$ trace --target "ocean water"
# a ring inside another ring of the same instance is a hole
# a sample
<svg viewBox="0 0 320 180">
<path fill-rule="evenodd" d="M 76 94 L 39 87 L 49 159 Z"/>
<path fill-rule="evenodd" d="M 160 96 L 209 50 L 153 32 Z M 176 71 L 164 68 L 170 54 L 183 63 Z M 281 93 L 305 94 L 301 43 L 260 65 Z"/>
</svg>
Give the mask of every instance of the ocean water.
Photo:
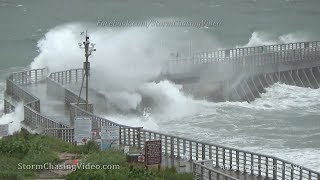
<svg viewBox="0 0 320 180">
<path fill-rule="evenodd" d="M 193 51 L 204 51 L 217 49 L 305 41 L 319 40 L 320 19 L 319 0 L 313 0 L 221 0 L 211 1 L 207 0 L 193 1 L 189 0 L 165 1 L 123 0 L 119 1 L 85 0 L 55 1 L 43 0 L 21 1 L 1 0 L 0 8 L 0 103 L 3 103 L 3 93 L 5 89 L 5 79 L 10 72 L 29 67 L 34 68 L 47 67 L 52 71 L 81 67 L 83 59 L 83 55 L 77 44 L 84 39 L 78 34 L 85 30 L 89 31 L 91 39 L 96 45 L 97 50 L 91 58 L 92 74 L 92 85 L 109 99 L 111 103 L 124 111 L 137 108 L 142 95 L 152 95 L 158 103 L 146 117 L 115 112 L 102 115 L 112 120 L 129 125 L 142 126 L 146 128 L 204 141 L 268 154 L 292 161 L 320 172 L 320 90 L 277 84 L 269 88 L 263 96 L 250 104 L 237 102 L 214 103 L 193 99 L 179 91 L 180 87 L 164 80 L 158 84 L 145 82 L 162 71 L 159 67 L 169 58 L 170 53 L 180 51 L 185 55 Z M 102 19 L 107 19 L 139 21 L 157 20 L 170 22 L 179 19 L 198 21 L 211 19 L 223 22 L 220 26 L 211 28 L 181 27 L 168 28 L 124 27 L 120 28 L 108 27 L 98 27 L 97 22 Z M 0 124 L 21 118 L 21 111 L 0 118 Z"/>
</svg>

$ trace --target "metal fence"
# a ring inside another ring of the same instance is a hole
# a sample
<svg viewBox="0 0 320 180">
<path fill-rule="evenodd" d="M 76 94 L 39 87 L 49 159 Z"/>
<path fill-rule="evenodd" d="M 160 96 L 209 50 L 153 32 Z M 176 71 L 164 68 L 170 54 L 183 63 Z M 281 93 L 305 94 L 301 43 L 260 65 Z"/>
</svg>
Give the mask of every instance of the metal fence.
<svg viewBox="0 0 320 180">
<path fill-rule="evenodd" d="M 13 100 L 18 101 L 24 101 L 24 118 L 23 123 L 29 127 L 33 130 L 40 133 L 52 135 L 59 138 L 71 143 L 73 142 L 73 129 L 64 124 L 58 123 L 51 119 L 44 116 L 40 113 L 40 100 L 29 92 L 22 86 L 38 83 L 44 81 L 46 77 L 46 69 L 37 69 L 33 70 L 18 72 L 11 74 L 7 80 L 6 89 L 6 94 L 13 98 Z M 11 103 L 7 100 L 5 100 L 5 109 L 8 109 L 7 113 L 10 113 L 9 109 L 13 109 L 15 105 L 12 101 Z M 59 129 L 59 131 L 56 130 Z"/>
<path fill-rule="evenodd" d="M 275 64 L 292 62 L 307 61 L 312 61 L 319 60 L 320 54 L 320 42 L 308 42 L 309 44 L 307 47 L 306 43 L 293 43 L 294 46 L 291 45 L 293 44 L 265 46 L 270 49 L 273 47 L 280 50 L 274 51 L 269 50 L 265 51 L 257 50 L 251 50 L 254 52 L 261 52 L 259 53 L 237 53 L 234 55 L 229 55 L 227 56 L 218 54 L 225 54 L 226 50 L 220 51 L 213 53 L 203 53 L 199 55 L 196 55 L 190 58 L 185 58 L 173 60 L 168 61 L 167 65 L 163 71 L 165 73 L 179 73 L 187 71 L 196 66 L 208 65 L 215 64 L 220 64 L 222 63 L 229 64 L 232 69 L 247 68 L 251 68 L 268 65 Z M 252 48 L 244 48 L 243 52 L 251 52 L 249 49 Z M 280 48 L 282 47 L 303 47 L 301 48 Z M 254 47 L 251 49 L 258 49 L 261 47 Z M 239 49 L 235 49 L 236 52 L 240 51 Z"/>
<path fill-rule="evenodd" d="M 280 44 L 263 46 L 247 47 L 231 49 L 227 49 L 214 51 L 204 52 L 198 52 L 193 54 L 193 58 L 198 59 L 205 57 L 219 58 L 236 57 L 247 56 L 257 54 L 271 53 L 276 52 L 294 50 L 310 48 L 319 48 L 320 46 L 320 41 L 314 41 L 310 42 L 301 42 L 284 44 Z"/>
<path fill-rule="evenodd" d="M 226 180 L 238 180 L 240 179 L 231 176 L 224 173 L 222 173 L 216 169 L 213 168 L 211 162 L 213 161 L 211 160 L 203 160 L 199 161 L 194 161 L 193 164 L 193 179 L 196 180 L 221 180 L 219 179 Z"/>
<path fill-rule="evenodd" d="M 72 69 L 65 71 L 61 71 L 52 73 L 47 77 L 50 79 L 51 79 L 56 82 L 62 85 L 67 84 L 75 83 L 83 81 L 82 80 L 84 75 L 84 70 L 82 68 L 78 68 L 76 69 Z"/>
</svg>

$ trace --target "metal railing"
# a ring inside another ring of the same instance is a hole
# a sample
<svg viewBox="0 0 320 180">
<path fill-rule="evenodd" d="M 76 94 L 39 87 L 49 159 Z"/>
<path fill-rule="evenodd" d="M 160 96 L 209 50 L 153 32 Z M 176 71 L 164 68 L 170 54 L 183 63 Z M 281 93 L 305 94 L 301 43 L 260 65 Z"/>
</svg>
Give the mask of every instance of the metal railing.
<svg viewBox="0 0 320 180">
<path fill-rule="evenodd" d="M 218 167 L 224 169 L 238 171 L 268 178 L 279 179 L 310 179 L 319 180 L 320 176 L 320 173 L 284 160 L 279 158 L 237 149 L 209 143 L 207 143 L 179 137 L 151 131 L 142 129 L 140 133 L 141 141 L 142 146 L 145 141 L 157 139 L 162 141 L 162 151 L 166 156 L 179 159 L 187 156 L 189 160 L 196 160 L 214 159 L 213 164 L 214 167 Z"/>
<path fill-rule="evenodd" d="M 236 57 L 247 56 L 256 54 L 260 54 L 276 52 L 283 51 L 294 50 L 308 48 L 319 48 L 320 46 L 320 41 L 312 41 L 310 42 L 300 42 L 283 44 L 279 44 L 263 46 L 247 47 L 231 49 L 218 50 L 206 52 L 198 52 L 194 53 L 192 57 L 196 59 L 198 59 L 206 57 L 219 58 Z"/>
<path fill-rule="evenodd" d="M 65 71 L 61 71 L 52 73 L 47 77 L 58 83 L 62 85 L 67 84 L 75 83 L 80 82 L 82 81 L 84 73 L 84 70 L 81 68 L 76 68 L 78 69 L 73 69 Z"/>
<path fill-rule="evenodd" d="M 260 52 L 258 53 L 244 53 L 231 56 L 219 55 L 216 53 L 205 53 L 200 55 L 196 55 L 190 58 L 185 58 L 173 60 L 168 61 L 167 65 L 163 71 L 163 72 L 174 73 L 186 71 L 192 68 L 196 65 L 208 65 L 216 63 L 225 63 L 230 64 L 231 68 L 236 69 L 240 67 L 244 68 L 247 67 L 254 67 L 267 65 L 274 64 L 291 62 L 308 61 L 312 61 L 319 60 L 320 54 L 320 42 L 309 42 L 308 41 L 309 45 L 301 46 L 296 45 L 291 47 L 304 47 L 302 48 L 280 48 L 281 46 L 286 47 L 291 44 L 280 45 L 265 46 L 271 49 L 271 47 L 277 47 L 280 49 L 276 51 L 267 50 L 269 51 L 252 51 L 255 52 Z M 253 49 L 259 49 L 259 47 L 253 47 Z M 218 53 L 224 52 L 227 50 L 223 50 Z M 250 48 L 245 48 L 249 51 Z M 308 44 L 306 43 L 300 43 L 303 44 Z M 238 51 L 237 49 L 233 51 Z M 291 43 L 296 44 L 298 43 Z"/>
<path fill-rule="evenodd" d="M 88 117 L 92 119 L 92 131 L 98 132 L 101 130 L 101 126 L 119 126 L 120 132 L 120 144 L 141 147 L 141 143 L 142 143 L 138 137 L 140 133 L 141 127 L 133 127 L 120 124 L 116 123 L 112 121 L 98 116 L 79 107 L 75 104 L 71 104 L 72 109 L 71 110 L 71 114 L 74 114 L 74 117 Z"/>
<path fill-rule="evenodd" d="M 10 79 L 16 83 L 16 84 L 21 85 L 26 85 L 39 82 L 43 80 L 44 80 L 45 76 L 44 76 L 46 73 L 46 69 L 42 68 L 44 69 L 36 69 L 25 71 L 15 72 L 10 75 L 9 79 Z"/>
<path fill-rule="evenodd" d="M 226 180 L 239 180 L 239 179 L 226 174 L 219 171 L 213 168 L 212 165 L 209 164 L 209 168 L 206 164 L 205 166 L 205 163 L 209 163 L 212 161 L 210 160 L 204 160 L 200 161 L 194 161 L 193 164 L 193 179 L 196 180 L 221 180 L 219 179 Z"/>
<path fill-rule="evenodd" d="M 22 86 L 42 82 L 46 77 L 46 69 L 36 69 L 34 70 L 24 71 L 20 72 L 12 73 L 7 80 L 6 94 L 10 96 L 15 100 L 24 102 L 24 118 L 23 123 L 28 126 L 32 129 L 36 129 L 38 132 L 55 136 L 64 140 L 71 143 L 73 142 L 73 129 L 68 126 L 64 124 L 59 123 L 44 116 L 40 112 L 40 100 L 29 92 Z M 12 109 L 15 105 L 5 100 L 5 109 Z M 57 129 L 61 129 L 63 131 L 57 131 Z"/>
</svg>

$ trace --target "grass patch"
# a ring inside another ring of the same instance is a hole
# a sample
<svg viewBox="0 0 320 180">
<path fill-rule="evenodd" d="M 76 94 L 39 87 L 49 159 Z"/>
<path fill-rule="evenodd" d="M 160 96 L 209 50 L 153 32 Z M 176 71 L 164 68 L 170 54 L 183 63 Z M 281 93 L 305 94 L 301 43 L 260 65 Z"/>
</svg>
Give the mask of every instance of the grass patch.
<svg viewBox="0 0 320 180">
<path fill-rule="evenodd" d="M 138 180 L 142 179 L 159 180 L 174 180 L 178 179 L 185 180 L 192 179 L 192 174 L 190 173 L 183 174 L 177 173 L 175 169 L 162 169 L 159 173 L 157 168 L 149 168 L 149 170 L 145 170 L 143 164 L 134 164 L 126 162 L 126 157 L 121 151 L 117 150 L 100 151 L 99 147 L 95 142 L 90 141 L 84 146 L 75 146 L 62 141 L 53 137 L 30 134 L 24 131 L 0 139 L 0 179 L 23 179 L 36 177 L 39 172 L 44 170 L 30 169 L 20 169 L 22 164 L 29 165 L 40 165 L 46 163 L 56 164 L 59 163 L 58 153 L 64 152 L 82 155 L 83 159 L 79 164 L 85 165 L 89 164 L 102 166 L 107 165 L 115 165 L 106 169 L 95 169 L 79 168 L 65 177 L 67 179 L 75 180 L 82 179 L 122 179 L 126 180 L 129 179 Z"/>
<path fill-rule="evenodd" d="M 30 167 L 23 168 L 23 165 L 41 165 L 45 163 L 49 163 L 56 164 L 59 160 L 57 154 L 59 152 L 78 152 L 80 151 L 77 147 L 63 142 L 57 139 L 52 137 L 30 134 L 22 129 L 22 131 L 13 135 L 5 137 L 0 140 L 0 178 L 9 179 L 18 179 L 26 177 L 33 177 L 40 170 L 34 169 L 27 169 Z"/>
</svg>

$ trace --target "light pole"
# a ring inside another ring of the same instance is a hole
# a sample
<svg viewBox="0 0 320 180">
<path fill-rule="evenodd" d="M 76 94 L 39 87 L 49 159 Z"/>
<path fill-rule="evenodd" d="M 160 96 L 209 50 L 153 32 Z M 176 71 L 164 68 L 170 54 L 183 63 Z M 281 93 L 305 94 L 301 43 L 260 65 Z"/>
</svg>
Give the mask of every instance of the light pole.
<svg viewBox="0 0 320 180">
<path fill-rule="evenodd" d="M 88 60 L 89 57 L 92 53 L 92 51 L 96 51 L 95 47 L 94 49 L 95 44 L 91 43 L 90 44 L 89 37 L 87 34 L 87 30 L 85 36 L 85 41 L 82 43 L 80 43 L 78 44 L 80 48 L 85 50 L 85 56 L 86 60 L 83 64 L 83 68 L 85 71 L 83 78 L 82 83 L 78 100 L 77 104 L 79 107 L 79 102 L 81 95 L 82 90 L 83 88 L 84 78 L 86 78 L 86 111 L 88 111 L 89 110 L 88 105 L 88 97 L 89 85 L 90 67 L 90 63 Z M 84 35 L 84 32 L 83 32 L 79 35 Z"/>
</svg>

